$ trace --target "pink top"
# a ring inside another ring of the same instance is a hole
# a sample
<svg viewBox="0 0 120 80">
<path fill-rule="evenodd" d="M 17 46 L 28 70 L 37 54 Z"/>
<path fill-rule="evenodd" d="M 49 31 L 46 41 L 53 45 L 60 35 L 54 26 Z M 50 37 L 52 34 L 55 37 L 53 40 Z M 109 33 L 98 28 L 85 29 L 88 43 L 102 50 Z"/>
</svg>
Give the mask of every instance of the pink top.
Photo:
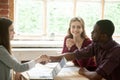
<svg viewBox="0 0 120 80">
<path fill-rule="evenodd" d="M 88 70 L 92 70 L 92 71 L 96 69 L 96 66 L 95 61 L 93 56 L 92 58 L 82 59 L 78 60 L 78 59 L 73 60 L 74 65 L 82 67 L 86 67 Z M 64 42 L 63 48 L 62 52 L 63 54 L 67 52 L 73 52 L 77 49 L 79 49 L 75 46 L 77 45 L 73 45 L 70 49 L 69 51 L 68 48 L 66 46 L 66 41 L 67 37 L 65 37 Z M 81 48 L 85 47 L 91 43 L 91 40 L 88 38 L 84 40 L 82 44 Z"/>
</svg>

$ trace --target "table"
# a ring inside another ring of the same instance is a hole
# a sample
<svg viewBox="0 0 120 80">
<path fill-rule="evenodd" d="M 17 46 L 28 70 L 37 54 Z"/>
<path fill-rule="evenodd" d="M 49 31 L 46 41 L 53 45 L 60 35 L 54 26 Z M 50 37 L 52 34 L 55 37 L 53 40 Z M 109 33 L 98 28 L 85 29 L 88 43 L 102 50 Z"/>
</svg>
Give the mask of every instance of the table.
<svg viewBox="0 0 120 80">
<path fill-rule="evenodd" d="M 54 77 L 54 80 L 89 80 L 89 79 L 82 75 L 78 74 L 79 67 L 74 66 L 72 62 L 67 62 L 67 63 L 64 68 L 63 67 L 59 73 L 58 73 L 56 77 Z M 21 73 L 22 75 L 22 80 L 41 80 L 38 78 L 38 74 L 37 76 L 38 72 L 40 72 L 41 70 L 41 73 L 44 69 L 45 67 L 46 71 L 44 71 L 49 73 L 49 71 L 51 71 L 53 67 L 54 67 L 59 63 L 53 63 L 52 65 L 50 64 L 44 65 L 46 66 L 41 66 L 38 64 L 32 69 L 28 71 Z M 34 76 L 34 78 L 30 78 L 30 74 L 34 74 L 31 76 Z M 47 70 L 49 66 L 49 70 L 47 72 Z M 35 71 L 36 70 L 38 71 Z"/>
</svg>

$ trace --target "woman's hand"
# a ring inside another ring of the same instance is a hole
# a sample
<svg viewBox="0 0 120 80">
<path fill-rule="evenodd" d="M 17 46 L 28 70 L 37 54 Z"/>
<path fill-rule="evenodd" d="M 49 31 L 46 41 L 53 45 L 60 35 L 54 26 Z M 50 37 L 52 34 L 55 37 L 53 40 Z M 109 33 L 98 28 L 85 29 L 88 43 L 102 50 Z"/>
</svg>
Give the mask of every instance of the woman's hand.
<svg viewBox="0 0 120 80">
<path fill-rule="evenodd" d="M 73 39 L 69 38 L 66 40 L 66 46 L 68 49 L 69 51 L 71 47 L 75 44 Z"/>
<path fill-rule="evenodd" d="M 50 57 L 46 55 L 43 55 L 39 58 L 41 59 L 40 63 L 43 64 L 47 64 L 45 63 L 51 62 Z"/>
</svg>

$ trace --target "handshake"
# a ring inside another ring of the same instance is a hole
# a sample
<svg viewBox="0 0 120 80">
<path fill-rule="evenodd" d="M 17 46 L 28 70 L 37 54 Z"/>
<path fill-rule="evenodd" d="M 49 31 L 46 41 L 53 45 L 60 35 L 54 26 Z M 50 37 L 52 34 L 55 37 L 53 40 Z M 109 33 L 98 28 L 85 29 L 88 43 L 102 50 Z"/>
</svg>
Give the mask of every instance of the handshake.
<svg viewBox="0 0 120 80">
<path fill-rule="evenodd" d="M 54 56 L 42 55 L 35 59 L 35 62 L 38 63 L 45 64 L 49 62 L 57 62 L 62 61 L 60 60 L 64 57 L 69 61 L 76 59 L 75 58 L 74 54 L 72 53 L 65 53 L 67 54 L 63 54 L 56 56 Z"/>
<path fill-rule="evenodd" d="M 51 62 L 50 58 L 51 57 L 46 55 L 42 55 L 37 58 L 35 60 L 36 63 L 47 64 L 45 63 Z"/>
</svg>

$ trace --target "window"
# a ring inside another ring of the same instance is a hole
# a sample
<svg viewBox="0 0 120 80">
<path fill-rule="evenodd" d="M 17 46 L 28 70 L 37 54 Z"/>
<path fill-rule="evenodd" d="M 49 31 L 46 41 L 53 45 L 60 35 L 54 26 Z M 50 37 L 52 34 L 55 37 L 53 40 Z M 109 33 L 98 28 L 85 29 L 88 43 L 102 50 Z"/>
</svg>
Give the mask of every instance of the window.
<svg viewBox="0 0 120 80">
<path fill-rule="evenodd" d="M 107 0 L 105 3 L 105 13 L 104 17 L 105 19 L 109 19 L 112 20 L 115 26 L 115 31 L 114 35 L 116 36 L 120 36 L 120 31 L 119 33 L 120 29 L 120 18 L 119 20 L 120 16 L 120 1 L 115 1 L 114 4 L 111 0 Z"/>
<path fill-rule="evenodd" d="M 47 32 L 48 34 L 53 33 L 55 33 L 57 35 L 63 35 L 67 33 L 67 32 L 66 29 L 67 31 L 69 24 L 68 26 L 70 18 L 73 16 L 73 4 L 72 0 L 67 0 L 69 1 L 63 0 L 48 0 L 47 5 Z"/>
<path fill-rule="evenodd" d="M 16 0 L 15 9 L 15 27 L 17 28 L 15 28 L 17 32 L 17 34 L 28 34 L 30 35 L 35 34 L 39 34 L 39 35 L 43 34 L 43 17 L 44 19 L 43 12 L 43 1 L 37 0 Z"/>
<path fill-rule="evenodd" d="M 77 6 L 76 11 L 77 16 L 81 16 L 83 19 L 85 23 L 85 26 L 87 35 L 91 36 L 89 35 L 91 35 L 91 31 L 93 30 L 93 27 L 96 21 L 100 19 L 101 19 L 101 13 L 100 15 L 101 11 L 101 5 L 100 0 L 98 1 L 83 1 L 85 0 L 81 1 L 80 0 L 77 2 Z"/>
<path fill-rule="evenodd" d="M 83 18 L 85 22 L 86 33 L 90 36 L 91 32 L 96 21 L 103 18 L 112 20 L 114 23 L 116 27 L 115 34 L 113 35 L 120 35 L 119 30 L 120 32 L 120 19 L 119 21 L 120 13 L 120 0 L 14 0 L 15 3 L 14 8 L 14 18 L 16 33 L 18 35 L 22 37 L 19 39 L 31 39 L 31 35 L 33 39 L 37 37 L 38 38 L 42 38 L 47 39 L 44 37 L 54 36 L 61 37 L 62 35 L 62 39 L 67 33 L 67 30 L 69 26 L 69 22 L 71 18 L 75 16 L 79 16 Z M 18 39 L 18 36 L 15 38 Z"/>
</svg>

